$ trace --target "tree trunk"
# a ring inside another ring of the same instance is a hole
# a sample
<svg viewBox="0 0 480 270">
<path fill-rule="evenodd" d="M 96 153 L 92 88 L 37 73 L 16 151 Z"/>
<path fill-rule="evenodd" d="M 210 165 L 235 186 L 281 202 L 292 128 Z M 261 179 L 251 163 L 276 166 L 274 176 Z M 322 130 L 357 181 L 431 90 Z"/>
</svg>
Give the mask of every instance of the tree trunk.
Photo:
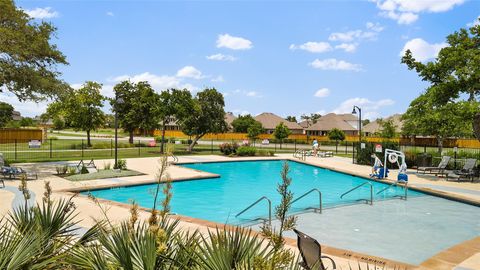
<svg viewBox="0 0 480 270">
<path fill-rule="evenodd" d="M 91 147 L 91 141 L 90 134 L 90 130 L 85 131 L 87 132 L 87 147 Z"/>
<path fill-rule="evenodd" d="M 133 144 L 134 136 L 134 132 L 135 131 L 131 130 L 129 132 L 129 143 L 132 144 Z"/>
<path fill-rule="evenodd" d="M 478 113 L 474 116 L 473 123 L 473 128 L 475 137 L 480 141 L 480 113 Z"/>
<path fill-rule="evenodd" d="M 438 152 L 440 154 L 442 153 L 443 149 L 443 137 L 439 136 L 435 137 L 437 138 Z"/>
<path fill-rule="evenodd" d="M 166 133 L 165 127 L 166 129 L 165 121 L 164 121 L 162 126 L 162 130 L 161 143 L 160 151 L 163 155 L 164 151 L 164 145 L 165 131 Z"/>
<path fill-rule="evenodd" d="M 336 153 L 338 153 L 338 139 L 336 142 Z"/>
<path fill-rule="evenodd" d="M 195 136 L 195 137 L 192 142 L 189 146 L 188 148 L 188 152 L 190 153 L 192 152 L 195 145 L 200 138 L 204 136 L 202 135 L 199 135 Z"/>
</svg>

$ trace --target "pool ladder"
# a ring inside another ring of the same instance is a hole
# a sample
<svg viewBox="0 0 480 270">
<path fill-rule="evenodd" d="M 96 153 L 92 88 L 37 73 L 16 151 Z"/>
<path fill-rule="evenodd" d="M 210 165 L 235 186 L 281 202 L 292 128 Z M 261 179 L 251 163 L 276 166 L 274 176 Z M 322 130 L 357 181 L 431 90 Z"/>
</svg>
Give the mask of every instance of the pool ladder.
<svg viewBox="0 0 480 270">
<path fill-rule="evenodd" d="M 359 199 L 361 200 L 365 200 L 367 204 L 373 205 L 373 185 L 369 182 L 365 182 L 355 187 L 344 193 L 340 196 L 341 199 L 346 195 L 355 190 L 365 185 L 369 185 L 370 187 L 370 200 L 366 199 Z"/>
<path fill-rule="evenodd" d="M 264 196 L 263 196 L 256 201 L 247 207 L 236 215 L 234 216 L 237 217 L 241 215 L 263 200 L 267 200 L 268 204 L 268 221 L 270 226 L 271 224 L 272 219 L 271 212 L 271 201 L 268 197 Z M 262 219 L 266 221 L 266 220 L 262 218 Z"/>
<path fill-rule="evenodd" d="M 403 185 L 398 185 L 401 183 L 396 182 L 389 185 L 378 192 L 375 194 L 379 194 L 385 191 L 393 186 L 401 186 L 403 187 L 405 192 L 403 196 L 401 195 L 397 195 L 393 197 L 400 197 L 400 199 L 407 200 L 408 186 L 408 184 L 406 183 Z"/>
<path fill-rule="evenodd" d="M 292 205 L 294 203 L 305 197 L 314 191 L 318 193 L 319 197 L 319 206 L 318 208 L 314 207 L 309 207 L 305 209 L 314 209 L 315 213 L 316 212 L 318 211 L 321 215 L 322 211 L 322 195 L 321 191 L 316 188 L 313 188 L 296 199 L 291 202 Z"/>
<path fill-rule="evenodd" d="M 177 156 L 176 156 L 172 153 L 168 156 L 171 156 L 173 158 L 173 162 L 172 163 L 174 164 L 178 162 L 179 160 Z"/>
<path fill-rule="evenodd" d="M 293 155 L 294 157 L 304 161 L 306 160 L 307 152 L 306 150 L 297 150 Z"/>
</svg>

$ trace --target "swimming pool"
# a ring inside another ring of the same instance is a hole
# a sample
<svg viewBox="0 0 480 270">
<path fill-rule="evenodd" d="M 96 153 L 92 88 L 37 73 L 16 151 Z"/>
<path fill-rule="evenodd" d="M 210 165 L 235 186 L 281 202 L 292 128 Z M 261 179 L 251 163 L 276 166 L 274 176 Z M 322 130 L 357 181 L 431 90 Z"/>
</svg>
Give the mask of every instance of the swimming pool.
<svg viewBox="0 0 480 270">
<path fill-rule="evenodd" d="M 288 161 L 292 180 L 291 190 L 296 198 L 315 187 L 322 191 L 324 212 L 320 214 L 302 211 L 307 207 L 318 207 L 318 195 L 313 193 L 294 204 L 292 211 L 299 214 L 299 228 L 317 239 L 324 244 L 412 264 L 417 264 L 448 247 L 480 235 L 480 208 L 413 191 L 408 189 L 408 201 L 392 199 L 405 193 L 401 187 L 393 187 L 380 194 L 375 193 L 388 186 L 385 184 L 293 161 Z M 252 161 L 184 164 L 183 167 L 219 174 L 220 178 L 175 182 L 172 187 L 173 197 L 171 204 L 172 212 L 184 215 L 220 223 L 237 224 L 246 224 L 253 219 L 268 216 L 267 203 L 262 201 L 239 218 L 234 216 L 262 196 L 268 197 L 272 202 L 272 206 L 278 205 L 280 199 L 275 187 L 281 181 L 280 172 L 283 161 Z M 91 191 L 92 195 L 104 199 L 125 203 L 135 200 L 140 206 L 151 208 L 153 201 L 152 191 L 156 184 L 143 185 Z M 341 198 L 341 194 L 367 181 L 374 186 L 374 205 L 359 204 L 358 200 L 369 198 L 371 189 L 366 185 Z M 351 205 L 347 207 L 337 206 Z"/>
</svg>

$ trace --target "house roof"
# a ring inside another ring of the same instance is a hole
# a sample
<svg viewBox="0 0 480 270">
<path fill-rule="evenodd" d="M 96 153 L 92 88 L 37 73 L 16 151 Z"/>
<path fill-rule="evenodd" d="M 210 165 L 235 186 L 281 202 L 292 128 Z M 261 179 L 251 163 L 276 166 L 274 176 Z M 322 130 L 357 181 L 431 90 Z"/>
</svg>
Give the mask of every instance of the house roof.
<svg viewBox="0 0 480 270">
<path fill-rule="evenodd" d="M 301 127 L 305 128 L 309 127 L 309 124 L 307 120 L 303 120 L 305 121 L 302 121 L 298 123 Z"/>
<path fill-rule="evenodd" d="M 377 120 L 371 122 L 363 127 L 363 131 L 369 133 L 373 133 L 380 132 L 381 128 L 381 127 Z M 400 132 L 403 126 L 403 122 L 401 119 L 402 115 L 400 114 L 395 114 L 393 115 L 383 119 L 386 120 L 393 120 L 393 122 L 396 127 L 396 131 L 399 132 Z"/>
<path fill-rule="evenodd" d="M 326 115 L 321 117 L 316 123 L 307 128 L 306 129 L 306 130 L 313 131 L 330 131 L 331 129 L 336 128 L 345 131 L 356 131 L 357 129 L 345 121 L 341 115 L 337 115 L 333 113 L 330 113 Z"/>
<path fill-rule="evenodd" d="M 290 129 L 293 130 L 303 130 L 303 127 L 299 125 L 300 124 L 294 122 L 290 122 L 283 118 L 279 116 L 272 113 L 269 113 L 265 112 L 254 117 L 254 119 L 260 122 L 265 129 L 275 129 L 276 126 L 282 122 Z"/>
<path fill-rule="evenodd" d="M 358 121 L 358 117 L 357 116 L 353 114 L 348 114 L 348 113 L 346 114 L 338 114 L 336 115 L 342 119 L 342 120 L 347 121 Z"/>
<path fill-rule="evenodd" d="M 225 120 L 230 128 L 231 126 L 232 128 L 231 123 L 237 118 L 236 115 L 235 117 L 233 113 L 229 112 L 228 111 L 225 115 Z"/>
</svg>

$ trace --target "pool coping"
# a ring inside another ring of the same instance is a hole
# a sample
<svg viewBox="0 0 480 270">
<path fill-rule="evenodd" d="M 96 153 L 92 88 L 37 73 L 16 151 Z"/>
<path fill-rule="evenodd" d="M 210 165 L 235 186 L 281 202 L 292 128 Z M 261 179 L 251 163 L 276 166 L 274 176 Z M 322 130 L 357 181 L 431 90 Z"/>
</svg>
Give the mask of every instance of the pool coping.
<svg viewBox="0 0 480 270">
<path fill-rule="evenodd" d="M 462 262 L 480 251 L 480 236 L 457 244 L 448 248 L 425 260 L 418 265 L 414 265 L 384 258 L 344 249 L 322 245 L 322 250 L 326 253 L 335 256 L 348 259 L 355 259 L 361 262 L 372 264 L 378 264 L 384 266 L 392 266 L 401 267 L 407 269 L 451 269 Z M 390 180 L 382 180 L 369 178 L 359 173 L 344 171 L 334 167 L 315 164 L 315 163 L 288 157 L 271 157 L 271 158 L 236 160 L 203 161 L 199 162 L 178 162 L 171 165 L 180 166 L 186 164 L 237 162 L 260 161 L 277 161 L 286 160 L 326 169 L 345 174 L 362 178 L 366 180 L 378 182 L 386 184 L 392 184 L 396 181 Z M 62 189 L 53 191 L 55 192 L 68 194 L 75 193 L 84 199 L 89 196 L 79 193 L 83 191 L 106 189 L 120 187 L 136 186 L 157 183 L 157 180 L 148 180 L 128 183 L 117 183 L 111 184 Z M 446 192 L 435 190 L 429 188 L 419 187 L 408 185 L 410 189 L 438 197 L 472 205 L 480 208 L 480 201 L 464 197 L 457 194 L 453 195 Z M 170 216 L 181 221 L 195 224 L 209 228 L 234 229 L 238 225 L 229 225 L 183 215 L 174 214 Z M 183 167 L 183 168 L 192 170 L 206 174 L 201 176 L 179 177 L 170 179 L 171 182 L 176 182 L 198 180 L 216 178 L 220 178 L 220 174 L 215 174 L 195 169 Z M 128 204 L 105 199 L 97 198 L 99 202 L 128 209 L 132 207 Z M 285 236 L 285 243 L 290 246 L 296 247 L 297 240 Z M 149 213 L 151 208 L 139 207 L 139 210 Z M 259 232 L 252 230 L 253 234 L 263 238 L 263 235 Z"/>
</svg>

